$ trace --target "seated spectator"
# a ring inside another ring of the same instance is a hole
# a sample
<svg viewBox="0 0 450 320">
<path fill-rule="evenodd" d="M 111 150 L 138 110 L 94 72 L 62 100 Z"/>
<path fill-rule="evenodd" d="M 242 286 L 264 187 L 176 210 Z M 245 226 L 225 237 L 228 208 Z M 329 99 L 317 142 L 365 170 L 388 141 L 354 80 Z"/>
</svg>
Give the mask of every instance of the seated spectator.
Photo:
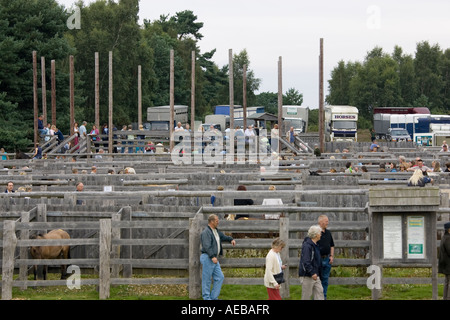
<svg viewBox="0 0 450 320">
<path fill-rule="evenodd" d="M 422 159 L 418 158 L 417 158 L 414 165 L 407 169 L 407 171 L 411 171 L 413 172 L 417 169 L 419 169 L 423 171 L 424 172 L 431 172 L 432 170 L 426 166 L 424 164 Z"/>
<path fill-rule="evenodd" d="M 429 178 L 426 173 L 419 169 L 416 169 L 414 172 L 413 176 L 408 180 L 408 186 L 416 186 L 423 187 L 428 183 L 433 183 L 433 179 Z"/>
<path fill-rule="evenodd" d="M 380 147 L 376 142 L 375 138 L 372 142 L 372 143 L 369 149 L 372 152 L 377 152 Z"/>
<path fill-rule="evenodd" d="M 5 193 L 12 193 L 16 192 L 14 190 L 14 183 L 11 181 L 10 180 L 7 184 L 7 186 L 4 192 Z"/>
<path fill-rule="evenodd" d="M 249 205 L 253 205 L 254 203 L 255 202 L 251 199 L 234 199 L 234 205 L 236 206 Z M 245 191 L 247 190 L 245 186 L 244 185 L 240 185 L 237 189 L 239 191 Z M 248 215 L 236 215 L 235 218 L 236 220 L 240 218 L 247 218 L 250 216 Z"/>
<path fill-rule="evenodd" d="M 76 191 L 79 192 L 83 192 L 84 188 L 84 184 L 82 182 L 78 182 L 76 185 Z M 77 205 L 82 205 L 84 204 L 83 200 L 77 199 L 76 202 Z"/>
<path fill-rule="evenodd" d="M 449 162 L 445 164 L 446 168 L 444 172 L 450 172 L 450 162 Z"/>
<path fill-rule="evenodd" d="M 9 160 L 9 156 L 7 154 L 4 148 L 0 148 L 1 161 L 2 160 Z"/>
</svg>

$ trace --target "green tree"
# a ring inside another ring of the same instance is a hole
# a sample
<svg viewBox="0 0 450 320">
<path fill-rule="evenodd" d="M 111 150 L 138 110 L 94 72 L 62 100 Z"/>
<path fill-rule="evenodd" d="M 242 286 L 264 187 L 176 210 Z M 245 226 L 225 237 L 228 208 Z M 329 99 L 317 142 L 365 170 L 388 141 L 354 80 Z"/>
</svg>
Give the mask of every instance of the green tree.
<svg viewBox="0 0 450 320">
<path fill-rule="evenodd" d="M 423 95 L 428 97 L 430 103 L 436 108 L 442 108 L 444 99 L 442 95 L 444 84 L 440 68 L 443 54 L 438 44 L 432 46 L 426 41 L 417 44 L 414 64 L 415 62 L 415 71 L 417 83 L 417 96 L 419 97 Z"/>
<path fill-rule="evenodd" d="M 272 113 L 270 114 L 278 115 L 278 95 L 277 93 L 269 92 L 262 92 L 256 96 L 256 105 L 259 106 L 264 106 L 265 108 L 265 112 Z"/>
<path fill-rule="evenodd" d="M 283 104 L 286 105 L 302 105 L 303 101 L 303 94 L 299 93 L 299 91 L 294 88 L 289 88 L 285 94 L 283 96 Z"/>
<path fill-rule="evenodd" d="M 328 82 L 329 93 L 324 100 L 330 105 L 346 105 L 350 104 L 350 83 L 352 78 L 356 75 L 357 71 L 362 65 L 359 63 L 352 63 L 350 62 L 346 63 L 342 60 L 338 62 L 338 66 L 333 69 L 331 73 L 331 78 Z"/>
<path fill-rule="evenodd" d="M 378 107 L 399 106 L 400 92 L 400 82 L 399 75 L 397 71 L 397 64 L 391 56 L 381 52 L 379 48 L 376 48 L 368 53 L 365 62 L 362 67 L 358 69 L 356 75 L 350 80 L 350 104 L 358 107 L 362 119 L 371 119 L 373 108 Z"/>
<path fill-rule="evenodd" d="M 38 86 L 41 87 L 40 78 L 40 57 L 44 56 L 46 61 L 55 60 L 57 65 L 58 90 L 57 99 L 57 114 L 68 114 L 68 64 L 68 56 L 74 52 L 67 40 L 63 35 L 67 28 L 66 23 L 68 16 L 63 7 L 54 0 L 0 0 L 0 62 L 0 93 L 4 94 L 2 100 L 2 106 L 17 106 L 6 113 L 10 119 L 8 127 L 15 133 L 16 145 L 22 148 L 27 144 L 23 141 L 31 142 L 33 138 L 34 119 L 33 104 L 33 75 L 32 52 L 36 50 L 38 61 Z M 50 75 L 50 63 L 46 63 L 46 72 Z M 50 77 L 47 77 L 47 88 L 50 88 Z M 39 108 L 41 105 L 41 99 L 39 94 Z M 9 148 L 13 148 L 13 145 L 4 145 Z M 64 126 L 57 123 L 60 128 Z"/>
<path fill-rule="evenodd" d="M 259 88 L 261 81 L 261 79 L 255 77 L 254 71 L 250 67 L 250 60 L 246 48 L 237 54 L 233 54 L 233 77 L 234 105 L 243 105 L 243 84 L 244 64 L 247 67 L 246 78 L 247 79 L 246 88 L 247 106 L 254 106 L 256 102 L 256 97 L 255 93 Z M 227 86 L 222 92 L 222 99 L 228 103 L 229 99 L 229 82 Z M 223 72 L 227 72 L 229 75 L 229 65 L 223 67 Z"/>
<path fill-rule="evenodd" d="M 94 119 L 95 93 L 95 52 L 99 52 L 100 102 L 100 123 L 107 123 L 108 119 L 109 61 L 109 51 L 113 53 L 113 83 L 114 123 L 119 124 L 128 124 L 137 120 L 137 109 L 138 65 L 142 65 L 143 105 L 149 102 L 148 88 L 152 74 L 150 54 L 147 43 L 143 42 L 140 27 L 138 23 L 139 0 L 122 0 L 117 3 L 112 1 L 96 1 L 85 7 L 81 0 L 77 4 L 80 8 L 82 20 L 82 26 L 80 30 L 69 30 L 66 34 L 76 48 L 75 67 L 80 76 L 82 83 L 82 91 L 86 97 L 85 105 L 78 106 L 83 110 L 82 119 L 78 120 Z"/>
</svg>

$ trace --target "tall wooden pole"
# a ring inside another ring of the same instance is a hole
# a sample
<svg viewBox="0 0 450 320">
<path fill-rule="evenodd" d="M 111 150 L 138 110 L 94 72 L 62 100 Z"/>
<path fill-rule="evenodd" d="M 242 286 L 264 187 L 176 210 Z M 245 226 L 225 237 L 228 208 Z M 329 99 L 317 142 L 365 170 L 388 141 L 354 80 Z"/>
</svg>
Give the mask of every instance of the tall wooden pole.
<svg viewBox="0 0 450 320">
<path fill-rule="evenodd" d="M 37 81 L 37 52 L 33 50 L 32 54 L 33 64 L 33 100 L 34 120 L 34 144 L 35 148 L 38 141 L 38 99 L 37 86 L 38 88 Z"/>
<path fill-rule="evenodd" d="M 41 66 L 42 92 L 42 106 L 43 122 L 44 128 L 47 124 L 47 108 L 46 89 L 46 74 L 45 57 L 41 57 Z"/>
<path fill-rule="evenodd" d="M 244 64 L 243 69 L 243 127 L 246 128 L 247 126 L 247 66 L 248 65 Z"/>
<path fill-rule="evenodd" d="M 285 132 L 285 130 L 282 119 L 282 107 L 283 103 L 282 84 L 282 58 L 280 55 L 278 63 L 278 121 L 279 133 L 279 137 L 283 137 Z M 279 141 L 278 146 L 278 153 L 280 153 L 281 149 L 281 144 Z"/>
<path fill-rule="evenodd" d="M 74 57 L 75 56 L 71 55 L 69 61 L 70 59 L 70 135 L 74 135 Z"/>
<path fill-rule="evenodd" d="M 141 65 L 138 65 L 138 127 L 139 129 L 142 124 L 142 70 Z"/>
<path fill-rule="evenodd" d="M 229 49 L 229 94 L 230 122 L 230 128 L 234 128 L 234 81 L 233 60 L 233 56 L 232 49 Z"/>
<path fill-rule="evenodd" d="M 320 38 L 320 46 L 319 67 L 319 134 L 320 148 L 321 152 L 324 152 L 324 108 L 323 75 L 323 38 Z"/>
<path fill-rule="evenodd" d="M 56 73 L 55 60 L 51 60 L 51 103 L 52 117 L 51 124 L 57 125 L 56 124 Z"/>
<path fill-rule="evenodd" d="M 196 76 L 195 78 L 196 60 L 196 55 L 195 51 L 192 51 L 191 76 L 191 130 L 194 131 L 195 127 L 195 82 Z"/>
<path fill-rule="evenodd" d="M 109 112 L 108 117 L 109 121 L 108 126 L 108 142 L 109 140 L 108 149 L 108 153 L 112 155 L 113 149 L 113 54 L 111 50 L 109 53 Z"/>
<path fill-rule="evenodd" d="M 172 48 L 170 51 L 170 121 L 169 125 L 170 141 L 170 152 L 172 152 L 174 145 L 173 135 L 174 129 L 174 51 Z"/>
<path fill-rule="evenodd" d="M 99 95 L 100 97 L 99 90 L 99 53 L 95 51 L 95 68 L 94 72 L 95 76 L 95 106 L 94 104 L 95 112 L 95 117 L 94 122 L 97 128 L 99 128 L 100 124 L 99 119 L 99 107 L 100 109 L 99 102 L 100 100 Z"/>
</svg>

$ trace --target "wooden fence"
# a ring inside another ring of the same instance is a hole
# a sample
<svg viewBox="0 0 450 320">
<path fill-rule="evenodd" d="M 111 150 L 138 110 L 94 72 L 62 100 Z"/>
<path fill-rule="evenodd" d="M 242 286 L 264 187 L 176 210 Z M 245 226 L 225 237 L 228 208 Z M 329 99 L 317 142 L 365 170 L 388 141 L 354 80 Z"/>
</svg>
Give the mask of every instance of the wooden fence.
<svg viewBox="0 0 450 320">
<path fill-rule="evenodd" d="M 138 221 L 120 221 L 121 212 L 111 214 L 111 218 L 101 219 L 94 221 L 30 222 L 30 217 L 38 214 L 37 209 L 23 214 L 18 221 L 6 220 L 1 223 L 3 234 L 2 249 L 2 299 L 12 299 L 12 287 L 44 286 L 67 285 L 71 280 L 28 280 L 28 265 L 58 265 L 63 264 L 79 266 L 94 266 L 98 271 L 99 279 L 80 279 L 79 285 L 97 285 L 99 289 L 99 299 L 109 299 L 111 285 L 142 285 L 159 284 L 188 285 L 190 299 L 199 299 L 201 294 L 200 234 L 207 224 L 205 217 L 212 213 L 220 215 L 228 213 L 239 213 L 252 215 L 264 213 L 284 213 L 285 217 L 275 220 L 238 220 L 234 221 L 220 220 L 219 228 L 225 233 L 276 233 L 287 242 L 287 247 L 282 253 L 282 260 L 288 264 L 286 271 L 287 281 L 282 287 L 282 294 L 284 298 L 290 297 L 290 286 L 302 284 L 296 274 L 299 256 L 303 238 L 300 234 L 305 231 L 318 220 L 300 221 L 295 219 L 299 213 L 309 213 L 317 216 L 329 212 L 357 213 L 366 212 L 366 208 L 340 208 L 277 206 L 257 206 L 246 206 L 203 207 L 189 219 Z M 368 221 L 333 221 L 329 228 L 331 232 L 358 232 L 367 236 L 364 240 L 336 240 L 335 244 L 337 248 L 362 248 L 368 250 L 369 255 L 362 258 L 347 258 L 335 259 L 334 266 L 347 266 L 366 267 L 371 265 L 370 252 L 370 233 Z M 83 258 L 35 260 L 28 258 L 28 247 L 35 245 L 60 245 L 81 246 L 88 245 L 98 247 L 98 258 Z M 132 257 L 130 247 L 135 246 L 184 246 L 189 249 L 188 258 L 154 259 L 138 259 Z M 98 238 L 81 238 L 65 240 L 29 240 L 29 231 L 39 231 L 58 228 L 69 230 L 98 230 Z M 166 228 L 176 228 L 188 235 L 181 238 L 143 238 L 135 239 L 130 236 L 132 230 L 140 228 L 159 229 Z M 185 270 L 186 277 L 166 277 L 132 278 L 133 268 L 156 269 L 174 269 Z M 226 250 L 245 249 L 270 249 L 272 238 L 236 238 L 236 248 L 228 244 L 223 245 Z M 226 258 L 220 258 L 222 268 L 264 268 L 265 258 Z M 350 285 L 366 285 L 367 277 L 352 277 L 348 278 L 332 277 L 329 284 Z M 263 278 L 236 278 L 226 277 L 224 284 L 263 285 Z M 431 283 L 431 278 L 385 278 L 382 283 Z M 19 279 L 13 280 L 14 270 L 19 267 Z M 125 206 L 122 210 L 130 214 L 131 208 Z M 19 248 L 19 256 L 14 255 Z M 124 231 L 129 233 L 124 238 Z"/>
</svg>

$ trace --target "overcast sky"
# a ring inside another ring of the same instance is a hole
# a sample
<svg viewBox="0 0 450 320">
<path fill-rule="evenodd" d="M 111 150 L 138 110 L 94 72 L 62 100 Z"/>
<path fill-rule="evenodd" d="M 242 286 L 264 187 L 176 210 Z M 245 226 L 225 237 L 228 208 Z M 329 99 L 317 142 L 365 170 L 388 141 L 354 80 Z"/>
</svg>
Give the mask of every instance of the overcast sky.
<svg viewBox="0 0 450 320">
<path fill-rule="evenodd" d="M 417 42 L 429 41 L 431 45 L 438 43 L 442 49 L 450 48 L 450 0 L 402 0 L 396 1 L 338 0 L 307 1 L 297 0 L 170 0 L 163 1 L 141 0 L 139 17 L 141 22 L 145 19 L 156 20 L 162 14 L 174 15 L 178 11 L 191 10 L 204 25 L 200 32 L 205 36 L 198 43 L 202 53 L 217 49 L 213 60 L 219 67 L 228 64 L 228 52 L 231 48 L 235 54 L 246 48 L 250 59 L 250 69 L 254 71 L 256 77 L 262 80 L 259 92 L 278 92 L 278 58 L 282 56 L 283 68 L 283 93 L 293 87 L 305 96 L 303 105 L 318 109 L 319 99 L 319 66 L 320 38 L 324 38 L 324 86 L 326 95 L 331 72 L 340 60 L 349 61 L 363 61 L 365 54 L 376 46 L 382 47 L 386 53 L 392 53 L 395 45 L 399 45 L 406 53 L 414 56 Z M 74 4 L 76 0 L 56 0 L 68 8 Z M 93 1 L 84 0 L 85 5 Z"/>
</svg>

